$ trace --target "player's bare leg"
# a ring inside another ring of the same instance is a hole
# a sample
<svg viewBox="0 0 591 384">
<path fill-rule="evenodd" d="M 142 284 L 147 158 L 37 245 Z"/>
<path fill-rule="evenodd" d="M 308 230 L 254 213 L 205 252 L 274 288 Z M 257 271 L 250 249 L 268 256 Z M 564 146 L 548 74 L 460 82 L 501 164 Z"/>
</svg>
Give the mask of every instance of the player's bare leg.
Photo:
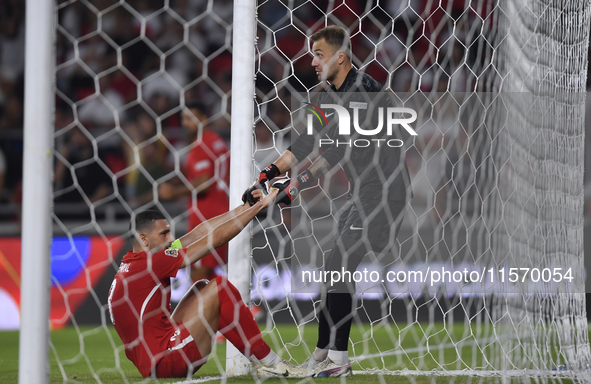
<svg viewBox="0 0 591 384">
<path fill-rule="evenodd" d="M 262 377 L 280 376 L 289 377 L 300 377 L 311 376 L 311 371 L 295 367 L 275 354 L 264 341 L 257 324 L 254 320 L 248 307 L 243 303 L 239 292 L 232 284 L 221 276 L 209 282 L 204 288 L 199 286 L 197 281 L 193 287 L 181 301 L 172 316 L 174 321 L 182 322 L 193 337 L 200 353 L 204 358 L 211 352 L 212 344 L 212 339 L 218 329 L 241 353 L 250 358 L 257 376 Z"/>
<path fill-rule="evenodd" d="M 172 315 L 172 319 L 176 322 L 182 322 L 193 338 L 203 359 L 208 356 L 212 348 L 212 338 L 217 330 L 220 316 L 220 306 L 218 298 L 217 284 L 214 280 L 208 284 L 203 281 L 197 281 L 181 300 Z"/>
<path fill-rule="evenodd" d="M 199 291 L 206 287 L 208 283 L 208 280 L 202 280 L 204 279 L 194 282 L 190 289 L 186 292 L 178 303 L 171 317 L 177 321 L 182 317 L 189 306 L 191 302 L 195 296 L 199 294 Z"/>
</svg>

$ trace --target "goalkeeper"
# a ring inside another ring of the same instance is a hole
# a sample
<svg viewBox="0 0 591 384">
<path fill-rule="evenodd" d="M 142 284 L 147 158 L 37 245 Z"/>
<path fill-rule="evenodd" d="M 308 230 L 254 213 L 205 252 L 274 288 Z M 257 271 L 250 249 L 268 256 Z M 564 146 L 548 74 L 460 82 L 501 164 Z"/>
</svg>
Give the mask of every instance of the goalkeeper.
<svg viewBox="0 0 591 384">
<path fill-rule="evenodd" d="M 309 371 L 293 366 L 273 352 L 262 338 L 260 331 L 248 307 L 244 305 L 237 289 L 226 278 L 218 277 L 210 282 L 198 281 L 185 295 L 171 315 L 170 294 L 170 278 L 175 276 L 179 268 L 192 264 L 209 253 L 215 248 L 223 245 L 239 233 L 256 214 L 267 207 L 278 194 L 274 189 L 270 194 L 252 207 L 245 205 L 202 223 L 184 236 L 174 242 L 169 223 L 159 211 L 143 211 L 135 217 L 135 230 L 132 239 L 133 249 L 124 256 L 110 289 L 108 299 L 108 307 L 111 320 L 125 347 L 125 353 L 144 377 L 153 376 L 161 378 L 180 377 L 189 377 L 205 363 L 212 348 L 212 339 L 218 330 L 246 356 L 250 358 L 253 365 L 253 373 L 259 377 L 301 377 L 310 376 Z M 253 194 L 257 197 L 262 197 L 258 191 Z"/>
<path fill-rule="evenodd" d="M 289 170 L 318 149 L 317 140 L 320 136 L 324 142 L 333 142 L 311 166 L 293 179 L 274 182 L 273 186 L 280 190 L 277 201 L 289 205 L 300 191 L 315 184 L 317 179 L 339 163 L 343 169 L 350 184 L 348 199 L 340 217 L 337 236 L 330 254 L 324 264 L 327 271 L 354 271 L 368 252 L 373 251 L 382 258 L 392 254 L 393 245 L 403 217 L 403 212 L 407 199 L 411 196 L 409 173 L 399 147 L 395 148 L 385 145 L 359 148 L 342 144 L 356 139 L 355 135 L 341 136 L 334 118 L 325 126 L 315 126 L 315 135 L 303 133 L 279 158 L 260 173 L 258 181 L 244 193 L 243 200 L 252 203 L 258 200 L 251 195 L 257 189 L 266 190 L 272 179 Z M 380 84 L 370 76 L 352 67 L 349 36 L 345 29 L 335 26 L 329 26 L 311 35 L 313 55 L 312 64 L 320 81 L 327 81 L 331 84 L 319 93 L 315 105 L 338 104 L 351 108 L 359 108 L 349 116 L 359 115 L 357 122 L 366 122 L 374 117 L 369 111 L 376 106 L 391 106 L 391 101 Z M 313 354 L 301 367 L 312 370 L 315 377 L 345 377 L 351 375 L 351 368 L 347 350 L 350 330 L 356 307 L 352 301 L 356 299 L 354 283 L 341 282 L 336 285 L 325 285 L 320 308 L 317 346 Z M 376 134 L 375 138 L 382 139 L 384 135 Z M 380 101 L 375 94 L 379 92 L 382 97 Z M 355 123 L 351 118 L 350 127 Z"/>
</svg>

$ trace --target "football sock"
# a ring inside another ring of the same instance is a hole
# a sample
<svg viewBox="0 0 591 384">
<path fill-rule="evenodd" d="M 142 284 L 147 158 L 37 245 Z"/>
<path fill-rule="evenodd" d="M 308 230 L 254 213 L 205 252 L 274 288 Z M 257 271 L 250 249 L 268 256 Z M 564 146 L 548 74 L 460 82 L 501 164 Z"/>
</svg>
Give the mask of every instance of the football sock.
<svg viewBox="0 0 591 384">
<path fill-rule="evenodd" d="M 317 350 L 335 349 L 341 351 L 347 351 L 348 347 L 348 341 L 354 313 L 352 306 L 353 299 L 351 294 L 347 293 L 335 293 L 331 292 L 326 295 L 327 306 L 320 311 L 319 316 L 318 337 Z M 321 356 L 319 352 L 318 356 Z"/>
<path fill-rule="evenodd" d="M 271 350 L 267 356 L 259 360 L 261 363 L 267 367 L 271 367 L 275 365 L 281 361 L 281 359 L 276 353 Z"/>
<path fill-rule="evenodd" d="M 355 310 L 353 306 L 353 296 L 355 293 L 355 285 L 345 279 L 331 286 L 330 287 L 326 283 L 325 289 L 330 290 L 324 297 L 325 306 L 321 310 L 319 315 L 318 338 L 317 347 L 321 349 L 332 349 L 340 351 L 347 351 L 348 347 L 348 340 Z M 353 238 L 344 235 L 339 237 L 327 261 L 327 270 L 332 271 L 339 271 L 343 268 L 349 272 L 353 273 L 364 257 L 367 251 L 363 243 Z"/>
<path fill-rule="evenodd" d="M 330 293 L 326 296 L 329 303 L 329 315 L 336 327 L 336 335 L 334 337 L 334 348 L 332 345 L 330 349 L 335 349 L 338 351 L 347 351 L 349 338 L 353 317 L 355 312 L 352 307 L 352 301 L 353 303 L 352 295 L 348 293 Z M 332 332 L 335 332 L 333 328 Z"/>
<path fill-rule="evenodd" d="M 328 350 L 328 346 L 330 341 L 330 327 L 326 318 L 328 314 L 328 304 L 326 299 L 323 300 L 325 304 L 320 308 L 318 318 L 319 323 L 318 324 L 318 339 L 317 346 L 316 350 Z M 315 357 L 316 360 L 320 360 Z"/>
<path fill-rule="evenodd" d="M 225 278 L 218 276 L 216 280 L 218 288 L 218 295 L 220 306 L 220 316 L 218 330 L 243 354 L 248 357 L 253 355 L 261 361 L 271 353 L 271 349 L 263 339 L 260 330 L 249 309 L 243 302 L 239 291 Z"/>
<path fill-rule="evenodd" d="M 316 348 L 312 355 L 315 360 L 319 362 L 324 361 L 327 357 L 329 352 L 328 349 L 323 349 L 316 347 Z"/>
<path fill-rule="evenodd" d="M 328 353 L 328 358 L 338 365 L 345 365 L 350 363 L 350 361 L 348 357 L 348 352 L 346 351 L 342 351 L 330 350 Z"/>
</svg>

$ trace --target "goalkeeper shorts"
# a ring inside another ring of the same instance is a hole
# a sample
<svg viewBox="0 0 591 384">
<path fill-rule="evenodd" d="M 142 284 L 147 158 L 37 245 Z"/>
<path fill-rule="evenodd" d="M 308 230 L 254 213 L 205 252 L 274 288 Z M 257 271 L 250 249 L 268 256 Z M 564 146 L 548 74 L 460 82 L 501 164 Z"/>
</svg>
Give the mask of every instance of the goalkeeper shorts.
<svg viewBox="0 0 591 384">
<path fill-rule="evenodd" d="M 380 252 L 391 246 L 400 228 L 406 205 L 406 201 L 388 201 L 384 204 L 368 204 L 367 200 L 361 204 L 352 200 L 347 202 L 350 206 L 342 214 L 339 220 L 338 230 L 339 236 L 345 236 L 355 240 L 364 240 L 370 250 L 376 252 Z"/>
</svg>

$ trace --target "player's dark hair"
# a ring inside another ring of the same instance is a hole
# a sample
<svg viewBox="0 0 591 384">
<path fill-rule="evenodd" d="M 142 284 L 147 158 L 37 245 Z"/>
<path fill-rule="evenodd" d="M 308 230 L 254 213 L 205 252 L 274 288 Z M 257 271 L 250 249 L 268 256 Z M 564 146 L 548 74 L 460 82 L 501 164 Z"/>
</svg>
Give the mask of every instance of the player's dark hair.
<svg viewBox="0 0 591 384">
<path fill-rule="evenodd" d="M 160 211 L 154 210 L 147 210 L 136 214 L 135 219 L 135 231 L 138 233 L 142 232 L 148 229 L 153 225 L 155 221 L 162 220 L 166 220 L 166 218 Z M 133 234 L 133 226 L 131 220 L 129 229 Z M 132 239 L 136 238 L 132 235 Z"/>
<path fill-rule="evenodd" d="M 335 51 L 342 50 L 346 53 L 349 58 L 351 58 L 351 46 L 349 34 L 345 28 L 335 25 L 331 25 L 314 33 L 310 38 L 314 42 L 324 39 L 326 43 L 333 47 Z"/>
<path fill-rule="evenodd" d="M 192 102 L 187 102 L 185 105 L 187 109 L 191 110 L 195 110 L 201 114 L 207 116 L 209 115 L 207 109 L 207 108 L 203 103 L 196 101 L 190 101 Z"/>
</svg>

